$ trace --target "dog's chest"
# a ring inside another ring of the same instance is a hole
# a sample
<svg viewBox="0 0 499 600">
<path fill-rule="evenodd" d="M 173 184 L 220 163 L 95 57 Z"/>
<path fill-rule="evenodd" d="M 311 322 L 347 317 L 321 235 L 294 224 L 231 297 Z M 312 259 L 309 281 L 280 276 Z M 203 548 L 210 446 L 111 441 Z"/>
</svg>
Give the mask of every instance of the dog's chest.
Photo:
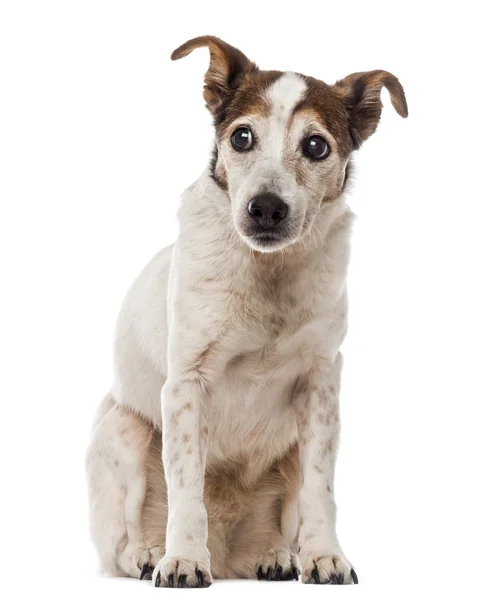
<svg viewBox="0 0 499 600">
<path fill-rule="evenodd" d="M 321 320 L 313 309 L 312 302 L 307 305 L 294 295 L 291 288 L 284 291 L 275 289 L 274 296 L 254 293 L 243 305 L 237 297 L 227 308 L 232 314 L 232 328 L 222 343 L 222 350 L 226 357 L 223 373 L 214 387 L 210 402 L 210 447 L 208 460 L 255 455 L 282 455 L 295 440 L 297 436 L 295 414 L 292 399 L 297 378 L 310 369 L 317 346 L 323 333 Z"/>
<path fill-rule="evenodd" d="M 270 340 L 259 348 L 248 339 L 245 344 L 241 344 L 240 349 L 226 364 L 224 372 L 210 398 L 209 412 L 210 428 L 209 460 L 238 459 L 256 455 L 274 457 L 283 454 L 296 438 L 296 424 L 292 401 L 293 389 L 298 375 L 303 369 L 302 361 L 298 353 L 280 347 L 278 340 Z"/>
</svg>

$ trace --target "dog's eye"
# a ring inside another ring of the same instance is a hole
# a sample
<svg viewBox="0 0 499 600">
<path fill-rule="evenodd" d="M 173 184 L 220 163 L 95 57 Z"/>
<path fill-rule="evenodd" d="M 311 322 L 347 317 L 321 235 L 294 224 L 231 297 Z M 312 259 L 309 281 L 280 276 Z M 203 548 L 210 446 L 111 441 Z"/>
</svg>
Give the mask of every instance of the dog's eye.
<svg viewBox="0 0 499 600">
<path fill-rule="evenodd" d="M 253 145 L 253 137 L 251 132 L 248 128 L 244 127 L 240 127 L 233 133 L 231 137 L 231 141 L 232 145 L 235 150 L 240 152 L 249 150 Z"/>
<path fill-rule="evenodd" d="M 330 149 L 326 141 L 322 137 L 315 135 L 307 139 L 304 144 L 304 153 L 310 158 L 314 160 L 319 160 L 323 159 L 327 157 L 330 151 Z"/>
</svg>

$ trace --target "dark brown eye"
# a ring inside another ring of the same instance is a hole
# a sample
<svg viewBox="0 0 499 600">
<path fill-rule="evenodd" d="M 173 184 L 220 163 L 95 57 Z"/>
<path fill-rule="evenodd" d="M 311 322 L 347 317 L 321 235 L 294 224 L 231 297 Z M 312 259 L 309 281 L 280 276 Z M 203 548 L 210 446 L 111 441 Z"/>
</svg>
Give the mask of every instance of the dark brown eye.
<svg viewBox="0 0 499 600">
<path fill-rule="evenodd" d="M 248 128 L 244 127 L 240 127 L 234 131 L 231 137 L 231 141 L 232 145 L 235 150 L 240 152 L 250 150 L 253 145 L 253 137 L 251 132 Z"/>
<path fill-rule="evenodd" d="M 307 156 L 313 160 L 319 160 L 323 159 L 327 157 L 330 151 L 330 149 L 326 141 L 320 136 L 314 135 L 307 139 L 304 144 L 304 152 Z"/>
</svg>

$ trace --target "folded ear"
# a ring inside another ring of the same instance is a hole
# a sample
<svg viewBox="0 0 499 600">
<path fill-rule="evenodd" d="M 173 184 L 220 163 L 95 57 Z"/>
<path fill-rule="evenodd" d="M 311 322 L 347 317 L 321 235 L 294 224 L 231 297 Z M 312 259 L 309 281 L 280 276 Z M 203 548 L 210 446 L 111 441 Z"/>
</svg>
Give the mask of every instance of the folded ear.
<svg viewBox="0 0 499 600">
<path fill-rule="evenodd" d="M 333 89 L 344 103 L 348 111 L 353 135 L 357 147 L 369 137 L 376 129 L 381 115 L 382 107 L 380 96 L 382 88 L 386 87 L 389 91 L 392 104 L 398 114 L 404 118 L 408 116 L 408 110 L 403 87 L 395 76 L 388 72 L 381 70 L 367 72 L 355 73 L 335 83 Z"/>
<path fill-rule="evenodd" d="M 195 49 L 201 47 L 208 47 L 210 52 L 210 65 L 205 75 L 204 98 L 208 109 L 215 115 L 236 84 L 241 75 L 246 72 L 258 68 L 242 52 L 216 37 L 212 36 L 203 36 L 189 40 L 174 51 L 171 56 L 171 60 L 177 60 L 189 54 Z"/>
</svg>

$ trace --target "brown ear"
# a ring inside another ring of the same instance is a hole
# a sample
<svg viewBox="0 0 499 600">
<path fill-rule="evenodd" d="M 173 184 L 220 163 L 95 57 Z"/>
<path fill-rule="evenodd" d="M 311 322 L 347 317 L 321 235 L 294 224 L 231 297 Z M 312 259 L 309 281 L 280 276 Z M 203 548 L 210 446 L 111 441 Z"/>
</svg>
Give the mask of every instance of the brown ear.
<svg viewBox="0 0 499 600">
<path fill-rule="evenodd" d="M 357 147 L 369 137 L 376 129 L 381 115 L 382 105 L 380 97 L 381 89 L 385 86 L 389 91 L 392 104 L 398 114 L 404 118 L 408 116 L 408 110 L 403 87 L 395 76 L 388 72 L 381 70 L 367 72 L 355 73 L 335 83 L 333 89 L 344 103 L 348 111 L 353 135 Z"/>
<path fill-rule="evenodd" d="M 210 52 L 210 64 L 205 76 L 204 97 L 208 109 L 216 116 L 224 101 L 228 96 L 242 74 L 246 72 L 258 68 L 242 52 L 216 37 L 212 36 L 201 36 L 188 41 L 175 50 L 171 56 L 171 60 L 177 60 L 189 54 L 195 49 L 201 47 L 208 47 Z"/>
</svg>

